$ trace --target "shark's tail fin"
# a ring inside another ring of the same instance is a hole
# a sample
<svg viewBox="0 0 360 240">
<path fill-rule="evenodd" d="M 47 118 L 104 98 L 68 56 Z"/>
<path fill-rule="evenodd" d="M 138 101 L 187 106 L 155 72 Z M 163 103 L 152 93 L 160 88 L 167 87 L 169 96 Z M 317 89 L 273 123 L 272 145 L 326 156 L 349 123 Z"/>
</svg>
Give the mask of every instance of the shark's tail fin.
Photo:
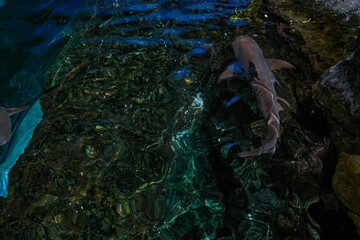
<svg viewBox="0 0 360 240">
<path fill-rule="evenodd" d="M 240 158 L 250 157 L 254 157 L 259 156 L 263 154 L 270 154 L 270 155 L 274 154 L 274 153 L 276 149 L 276 144 L 279 136 L 280 124 L 279 116 L 278 116 L 276 108 L 273 108 L 269 115 L 267 119 L 267 127 L 266 142 L 261 146 L 260 147 L 250 151 L 242 152 L 235 154 L 235 157 Z"/>
<path fill-rule="evenodd" d="M 269 154 L 271 155 L 275 153 L 277 140 L 278 138 L 278 131 L 274 128 L 268 127 L 268 131 L 266 140 L 267 140 L 263 145 L 258 148 L 255 149 L 250 151 L 242 152 L 235 154 L 236 159 L 237 158 L 254 157 L 259 156 L 265 154 Z"/>
</svg>

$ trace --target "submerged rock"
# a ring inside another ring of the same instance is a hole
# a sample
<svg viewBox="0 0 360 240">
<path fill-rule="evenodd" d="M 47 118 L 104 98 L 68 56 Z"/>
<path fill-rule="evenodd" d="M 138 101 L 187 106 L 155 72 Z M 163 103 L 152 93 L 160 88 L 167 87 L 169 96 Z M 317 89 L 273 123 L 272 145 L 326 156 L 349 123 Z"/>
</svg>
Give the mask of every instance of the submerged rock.
<svg viewBox="0 0 360 240">
<path fill-rule="evenodd" d="M 314 88 L 313 98 L 315 101 L 316 105 L 324 111 L 331 126 L 331 136 L 332 140 L 341 151 L 343 151 L 354 154 L 360 154 L 360 70 L 360 35 L 357 40 L 357 48 L 354 53 L 346 59 L 340 62 L 326 71 L 322 76 L 322 80 L 315 85 Z"/>
<path fill-rule="evenodd" d="M 354 223 L 357 230 L 357 233 L 360 237 L 360 215 L 355 214 L 350 212 L 348 212 L 349 217 L 351 218 Z"/>
<path fill-rule="evenodd" d="M 312 174 L 319 172 L 322 163 L 322 170 L 319 176 L 322 182 L 319 186 L 319 192 L 333 194 L 333 189 L 327 186 L 331 185 L 336 163 L 336 152 L 344 152 L 359 155 L 360 144 L 359 100 L 359 51 L 360 43 L 358 35 L 359 17 L 349 7 L 346 12 L 340 12 L 321 1 L 308 1 L 304 2 L 299 0 L 269 0 L 262 6 L 267 39 L 272 39 L 272 47 L 279 58 L 287 57 L 297 69 L 296 74 L 292 74 L 288 81 L 295 95 L 299 108 L 296 117 L 301 123 L 300 130 L 304 127 L 319 137 L 307 149 L 299 148 L 291 140 L 298 135 L 295 131 L 286 131 L 286 121 L 281 122 L 284 129 L 284 140 L 289 149 L 293 149 L 292 153 L 297 159 L 300 166 L 298 173 L 302 174 L 307 173 L 301 169 L 312 170 Z M 320 204 L 314 204 L 310 209 L 317 209 L 317 215 L 313 218 L 318 220 L 321 230 L 321 238 L 328 239 L 357 239 L 351 219 L 357 224 L 354 216 L 347 217 L 343 207 L 339 211 L 332 207 L 323 208 Z M 331 224 L 333 217 L 337 223 L 347 225 L 338 232 L 337 226 Z M 309 190 L 304 188 L 298 192 L 300 197 L 308 196 Z M 303 175 L 304 179 L 313 185 L 313 181 L 309 175 Z M 353 195 L 348 197 L 349 201 L 356 202 L 359 198 Z M 330 153 L 326 156 L 320 155 L 328 147 Z M 321 197 L 323 203 L 332 202 Z M 354 235 L 350 237 L 345 237 L 350 231 Z M 319 166 L 311 169 L 307 166 Z M 341 2 L 334 0 L 327 3 Z M 312 153 L 320 153 L 319 157 Z M 301 139 L 300 146 L 305 142 Z M 324 143 L 318 140 L 324 138 Z M 355 53 L 351 54 L 356 46 Z M 349 56 L 348 60 L 342 60 Z M 330 216 L 326 220 L 324 216 Z M 352 1 L 341 1 L 348 3 Z M 338 235 L 341 231 L 342 236 Z"/>
<path fill-rule="evenodd" d="M 347 14 L 356 14 L 360 16 L 360 2 L 357 0 L 316 0 L 316 2 L 324 2 L 326 6 L 335 11 L 340 13 Z"/>
<path fill-rule="evenodd" d="M 349 209 L 355 213 L 360 214 L 360 201 L 359 203 L 360 195 L 359 187 L 360 185 L 360 155 L 351 155 L 344 153 L 340 153 L 338 157 L 338 162 L 333 180 L 333 186 L 336 194 L 341 200 Z"/>
<path fill-rule="evenodd" d="M 344 153 L 340 153 L 338 157 L 338 162 L 335 174 L 332 181 L 333 186 L 336 194 L 343 204 L 349 209 L 348 213 L 351 218 L 354 222 L 358 230 L 357 231 L 360 236 L 360 201 L 359 203 L 360 196 L 360 192 L 359 188 L 360 184 L 360 155 L 351 155 Z"/>
<path fill-rule="evenodd" d="M 274 0 L 269 0 L 269 4 L 264 4 L 266 26 L 268 33 L 268 38 L 278 43 L 280 39 L 286 43 L 281 45 L 274 43 L 275 51 L 279 57 L 287 57 L 296 68 L 300 74 L 293 75 L 292 86 L 302 109 L 310 105 L 304 102 L 312 101 L 312 86 L 318 81 L 319 77 L 324 71 L 343 59 L 350 55 L 353 51 L 359 23 L 359 16 L 351 14 L 348 18 L 342 14 L 333 11 L 324 5 L 324 3 L 317 3 L 314 1 L 307 1 L 305 5 L 303 1 L 297 0 L 284 0 L 280 1 Z"/>
<path fill-rule="evenodd" d="M 297 58 L 306 57 L 311 64 L 314 72 L 320 75 L 323 71 L 342 59 L 351 52 L 354 42 L 354 36 L 356 38 L 359 21 L 359 16 L 353 15 L 348 19 L 343 15 L 332 11 L 322 3 L 316 3 L 316 1 L 307 1 L 305 5 L 302 0 L 284 0 L 280 1 L 274 0 L 269 0 L 271 13 L 276 15 L 276 28 L 279 35 L 284 39 L 291 41 L 296 45 L 296 49 L 301 51 L 305 56 L 298 55 Z"/>
</svg>

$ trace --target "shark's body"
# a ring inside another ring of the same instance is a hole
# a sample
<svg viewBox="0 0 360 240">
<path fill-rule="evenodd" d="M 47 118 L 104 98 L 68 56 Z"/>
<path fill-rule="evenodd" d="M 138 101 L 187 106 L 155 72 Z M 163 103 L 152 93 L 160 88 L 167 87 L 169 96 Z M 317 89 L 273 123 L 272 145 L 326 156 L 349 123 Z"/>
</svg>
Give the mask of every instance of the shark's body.
<svg viewBox="0 0 360 240">
<path fill-rule="evenodd" d="M 4 145 L 6 143 L 10 140 L 11 135 L 12 125 L 11 121 L 10 116 L 19 112 L 25 110 L 29 108 L 29 105 L 25 105 L 27 106 L 24 106 L 16 108 L 5 108 L 0 106 L 0 146 Z"/>
<path fill-rule="evenodd" d="M 276 102 L 280 99 L 277 95 L 274 85 L 277 81 L 272 71 L 273 70 L 278 70 L 288 68 L 294 68 L 294 66 L 284 60 L 276 59 L 265 59 L 262 49 L 258 45 L 253 39 L 247 36 L 238 36 L 233 43 L 233 47 L 235 56 L 238 61 L 243 67 L 246 72 L 250 70 L 250 65 L 253 64 L 257 73 L 253 78 L 251 83 L 256 95 L 257 105 L 266 122 L 267 126 L 266 141 L 262 146 L 253 150 L 239 153 L 235 156 L 241 158 L 259 156 L 263 154 L 273 154 L 275 151 L 280 129 L 280 120 L 278 102 Z M 220 77 L 219 81 L 226 78 L 226 76 L 230 71 L 228 68 Z"/>
</svg>

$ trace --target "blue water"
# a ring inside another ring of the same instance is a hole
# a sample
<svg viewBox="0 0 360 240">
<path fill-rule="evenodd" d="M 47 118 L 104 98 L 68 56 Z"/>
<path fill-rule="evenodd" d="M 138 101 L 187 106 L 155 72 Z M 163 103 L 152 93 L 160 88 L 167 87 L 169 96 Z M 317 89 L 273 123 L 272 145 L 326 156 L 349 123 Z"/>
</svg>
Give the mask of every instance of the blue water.
<svg viewBox="0 0 360 240">
<path fill-rule="evenodd" d="M 0 105 L 4 107 L 13 107 L 22 106 L 28 104 L 32 105 L 31 109 L 26 114 L 22 113 L 17 114 L 11 117 L 13 126 L 12 137 L 10 142 L 0 147 L 0 196 L 7 197 L 8 174 L 11 168 L 27 146 L 32 136 L 33 131 L 42 118 L 40 106 L 38 101 L 43 94 L 43 83 L 44 75 L 48 67 L 64 45 L 66 44 L 68 37 L 65 30 L 77 10 L 83 5 L 82 1 L 22 1 L 0 2 L 0 14 L 1 18 L 0 23 L 1 28 L 0 37 L 0 61 L 1 59 L 0 73 L 1 77 L 0 82 Z"/>
<path fill-rule="evenodd" d="M 98 48 L 106 47 L 114 44 L 130 47 L 150 47 L 163 46 L 181 49 L 187 59 L 200 58 L 209 53 L 212 43 L 211 37 L 203 34 L 204 30 L 221 30 L 224 23 L 231 27 L 249 26 L 249 22 L 234 16 L 241 11 L 245 11 L 249 0 L 211 1 L 196 0 L 172 1 L 168 0 L 148 1 L 99 1 L 86 3 L 82 1 L 64 0 L 60 1 L 25 1 L 15 0 L 4 3 L 0 9 L 0 59 L 2 63 L 0 67 L 1 80 L 0 78 L 0 105 L 6 107 L 12 107 L 30 104 L 31 108 L 25 112 L 12 116 L 13 129 L 11 141 L 0 147 L 0 196 L 6 198 L 8 194 L 9 172 L 20 156 L 24 152 L 32 137 L 36 127 L 42 119 L 42 112 L 39 99 L 44 95 L 44 80 L 47 71 L 60 52 L 78 28 L 83 31 L 82 19 L 95 20 L 104 19 L 100 24 L 99 29 L 113 33 L 116 37 L 96 37 L 84 40 L 84 44 Z M 168 215 L 164 214 L 159 224 L 174 221 L 179 214 L 178 210 L 184 202 L 190 201 L 195 202 L 183 209 L 182 216 L 186 216 L 185 212 L 192 214 L 193 209 L 208 209 L 195 217 L 196 222 L 207 222 L 209 217 L 206 211 L 213 211 L 210 227 L 204 226 L 204 235 L 214 238 L 224 210 L 219 196 L 213 193 L 212 189 L 216 189 L 214 182 L 206 183 L 206 173 L 201 170 L 197 163 L 198 159 L 205 154 L 206 150 L 192 146 L 191 140 L 193 133 L 200 123 L 197 119 L 202 113 L 204 106 L 201 93 L 197 93 L 189 110 L 194 115 L 188 114 L 184 130 L 179 131 L 173 138 L 173 148 L 175 152 L 181 153 L 177 161 L 182 164 L 174 168 L 173 173 L 169 179 L 170 184 L 164 194 L 163 198 L 168 204 Z M 174 69 L 170 73 L 170 84 L 179 89 L 185 89 L 197 80 L 193 72 L 189 67 Z M 177 189 L 177 185 L 182 184 L 177 177 L 182 175 L 186 176 L 185 183 L 182 189 Z M 239 99 L 235 97 L 224 104 L 229 107 Z M 203 196 L 204 192 L 197 190 L 205 186 L 211 190 Z M 202 201 L 206 201 L 206 206 L 202 207 Z M 220 24 L 213 22 L 218 19 Z M 109 19 L 108 16 L 118 16 Z M 164 231 L 163 235 L 170 234 Z"/>
<path fill-rule="evenodd" d="M 8 176 L 9 172 L 14 164 L 15 164 L 17 160 L 24 151 L 31 139 L 33 134 L 33 132 L 36 127 L 42 119 L 42 115 L 43 115 L 39 101 L 38 99 L 32 106 L 24 117 L 17 126 L 13 129 L 13 133 L 11 141 L 6 145 L 8 145 L 8 149 L 7 153 L 4 157 L 5 161 L 0 165 L 0 196 L 4 197 L 6 198 L 8 194 L 7 190 L 8 180 Z"/>
<path fill-rule="evenodd" d="M 190 39 L 181 37 L 201 30 L 198 26 L 203 25 L 208 28 L 220 29 L 221 26 L 208 24 L 204 25 L 206 21 L 225 17 L 236 12 L 238 8 L 246 6 L 250 1 L 236 0 L 224 4 L 220 1 L 182 1 L 175 5 L 165 0 L 152 3 L 144 3 L 140 1 L 131 1 L 131 5 L 126 1 L 107 1 L 99 2 L 97 7 L 92 4 L 84 8 L 84 2 L 80 1 L 63 0 L 61 1 L 24 1 L 0 2 L 1 29 L 0 36 L 0 56 L 2 64 L 0 68 L 1 77 L 0 100 L 0 105 L 6 107 L 12 107 L 35 103 L 43 94 L 43 80 L 47 69 L 69 39 L 69 24 L 76 14 L 80 15 L 103 16 L 113 13 L 114 9 L 119 13 L 124 14 L 124 17 L 107 20 L 100 26 L 105 29 L 119 28 L 124 33 L 128 33 L 127 37 L 120 39 L 109 39 L 93 40 L 96 42 L 101 41 L 104 45 L 108 41 L 120 43 L 124 45 L 154 46 L 159 45 L 173 45 L 171 38 L 178 37 L 181 45 L 195 47 L 189 52 L 189 56 L 206 53 L 206 49 L 199 47 L 209 43 L 209 39 L 205 38 Z M 23 131 L 27 131 L 27 138 L 31 138 L 32 131 L 37 125 L 29 125 L 28 129 L 21 123 L 27 119 L 25 114 L 19 114 L 12 117 L 13 125 L 12 141 L 0 148 L 0 161 L 3 174 L 0 196 L 6 197 L 7 175 L 16 160 L 24 150 L 29 141 L 15 142 Z M 177 28 L 159 28 L 155 38 L 151 36 L 131 36 L 137 29 L 132 23 L 136 24 L 139 20 L 143 21 L 179 24 Z M 173 79 L 182 79 L 190 75 L 189 69 L 174 70 Z M 234 26 L 245 26 L 251 24 L 246 20 L 228 18 L 227 23 Z M 114 6 L 119 4 L 118 8 L 108 8 L 105 6 Z M 21 125 L 21 131 L 14 131 Z M 41 120 L 32 119 L 37 123 Z"/>
<path fill-rule="evenodd" d="M 164 50 L 183 56 L 168 73 L 170 86 L 177 90 L 179 98 L 186 96 L 191 100 L 181 118 L 182 126 L 173 133 L 169 144 L 176 156 L 161 198 L 166 204 L 167 208 L 152 231 L 159 233 L 160 239 L 178 239 L 197 227 L 201 239 L 216 239 L 219 229 L 227 225 L 226 207 L 214 176 L 210 161 L 225 159 L 235 147 L 243 146 L 232 140 L 225 122 L 236 119 L 222 119 L 215 116 L 202 119 L 207 110 L 205 104 L 208 92 L 190 88 L 195 85 L 202 85 L 193 70 L 183 62 L 196 60 L 200 68 L 204 60 L 208 59 L 214 45 L 212 33 L 226 35 L 250 26 L 250 22 L 240 17 L 239 13 L 248 11 L 247 7 L 251 0 L 189 0 L 177 1 L 173 0 L 143 1 L 139 0 L 125 1 L 108 0 L 88 2 L 65 0 L 63 1 L 14 1 L 5 3 L 0 9 L 1 41 L 0 55 L 3 64 L 0 69 L 1 77 L 0 106 L 11 107 L 31 104 L 29 111 L 15 115 L 12 119 L 13 129 L 11 141 L 0 147 L 0 196 L 7 198 L 7 189 L 9 173 L 19 157 L 25 150 L 43 116 L 39 100 L 44 95 L 45 75 L 60 52 L 70 39 L 75 37 L 74 45 L 84 51 L 93 51 L 97 54 L 111 54 L 112 47 L 124 46 L 124 56 L 118 56 L 117 60 L 125 62 L 134 55 L 142 54 L 149 59 L 145 52 L 137 49 L 150 48 Z M 231 171 L 235 172 L 233 177 L 241 184 L 233 197 L 233 205 L 239 208 L 238 213 L 227 213 L 235 219 L 230 220 L 232 231 L 259 239 L 271 239 L 270 216 L 272 211 L 281 205 L 278 196 L 266 187 L 262 186 L 260 177 L 261 169 L 252 159 L 231 163 Z M 238 109 L 243 110 L 243 102 L 250 102 L 251 94 L 247 89 L 239 93 L 231 94 L 225 99 L 221 98 L 219 109 L 224 109 L 225 114 L 231 115 Z M 204 139 L 220 149 L 219 156 L 212 156 Z M 244 73 L 242 67 L 235 63 L 233 72 L 241 77 Z M 76 34 L 86 29 L 91 33 L 83 38 L 76 38 Z M 96 35 L 90 31 L 95 24 L 97 30 L 107 33 Z M 253 113 L 249 110 L 245 112 L 246 118 L 251 118 Z M 134 126 L 128 126 L 146 136 L 146 130 L 142 132 Z M 129 212 L 136 217 L 137 209 L 130 208 Z M 59 83 L 49 83 L 50 89 Z M 235 239 L 230 232 L 228 239 Z M 156 142 L 149 147 L 157 147 Z"/>
</svg>

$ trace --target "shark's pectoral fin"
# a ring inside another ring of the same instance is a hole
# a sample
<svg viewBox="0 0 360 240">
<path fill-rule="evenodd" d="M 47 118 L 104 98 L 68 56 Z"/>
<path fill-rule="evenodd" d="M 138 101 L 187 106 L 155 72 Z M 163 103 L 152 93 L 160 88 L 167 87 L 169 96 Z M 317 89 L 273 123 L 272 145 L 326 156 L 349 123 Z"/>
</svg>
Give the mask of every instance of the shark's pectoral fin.
<svg viewBox="0 0 360 240">
<path fill-rule="evenodd" d="M 28 109 L 31 106 L 29 105 L 25 105 L 25 106 L 14 108 L 3 108 L 4 110 L 8 115 L 9 116 L 13 115 L 24 110 Z"/>
<path fill-rule="evenodd" d="M 217 83 L 219 83 L 224 80 L 227 79 L 232 78 L 234 75 L 234 67 L 235 66 L 231 65 L 227 67 L 224 72 L 221 73 L 218 79 Z"/>
<path fill-rule="evenodd" d="M 294 69 L 295 67 L 290 63 L 284 60 L 279 59 L 267 58 L 267 62 L 272 71 L 275 71 L 283 69 Z"/>
<path fill-rule="evenodd" d="M 217 83 L 219 83 L 224 80 L 229 79 L 235 78 L 239 78 L 239 79 L 245 76 L 246 74 L 243 69 L 241 65 L 237 62 L 233 62 L 229 64 L 225 70 L 219 77 Z"/>
</svg>

